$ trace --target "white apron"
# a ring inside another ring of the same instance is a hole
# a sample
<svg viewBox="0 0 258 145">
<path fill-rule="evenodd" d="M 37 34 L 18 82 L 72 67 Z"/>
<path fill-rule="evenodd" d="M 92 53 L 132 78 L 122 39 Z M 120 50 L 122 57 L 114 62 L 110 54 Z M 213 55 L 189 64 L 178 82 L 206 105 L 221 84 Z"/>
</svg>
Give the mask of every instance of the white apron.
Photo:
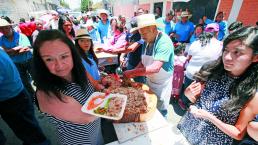
<svg viewBox="0 0 258 145">
<path fill-rule="evenodd" d="M 162 68 L 158 71 L 160 72 L 145 76 L 147 77 L 147 84 L 153 92 L 157 95 L 158 99 L 158 103 L 157 106 L 158 110 L 167 110 L 169 105 L 170 95 L 171 97 L 172 85 L 172 74 L 167 72 Z M 147 44 L 144 54 L 141 56 L 142 62 L 145 68 L 146 67 L 150 65 L 154 62 L 154 52 L 152 52 L 152 55 L 153 56 L 146 55 L 146 50 L 149 49 L 148 46 L 150 44 Z M 156 37 L 152 50 L 153 51 L 156 46 L 157 42 L 161 36 L 163 34 L 159 33 Z"/>
</svg>

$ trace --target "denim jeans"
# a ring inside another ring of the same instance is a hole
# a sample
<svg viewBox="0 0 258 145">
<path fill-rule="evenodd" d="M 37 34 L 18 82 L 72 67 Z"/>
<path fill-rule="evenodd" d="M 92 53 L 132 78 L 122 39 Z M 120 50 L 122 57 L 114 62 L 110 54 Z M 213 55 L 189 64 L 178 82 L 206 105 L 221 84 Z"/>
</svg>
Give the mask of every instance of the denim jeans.
<svg viewBox="0 0 258 145">
<path fill-rule="evenodd" d="M 32 79 L 31 74 L 31 59 L 30 59 L 26 61 L 21 63 L 15 63 L 16 66 L 18 70 L 23 83 L 25 87 L 29 93 L 29 94 L 31 97 L 31 98 L 33 97 L 35 92 L 33 88 L 32 87 L 31 83 Z"/>
<path fill-rule="evenodd" d="M 186 76 L 184 77 L 184 81 L 180 94 L 180 98 L 186 106 L 188 108 L 190 106 L 191 102 L 190 101 L 184 94 L 185 89 L 191 84 L 194 80 L 191 79 Z"/>
<path fill-rule="evenodd" d="M 28 93 L 25 89 L 19 93 L 16 97 L 4 101 L 0 101 L 0 114 L 2 118 L 8 125 L 19 139 L 22 140 L 24 145 L 49 145 L 50 143 L 46 138 L 41 129 L 35 117 L 33 105 L 31 99 L 28 95 Z M 3 135 L 2 138 L 4 138 Z"/>
</svg>

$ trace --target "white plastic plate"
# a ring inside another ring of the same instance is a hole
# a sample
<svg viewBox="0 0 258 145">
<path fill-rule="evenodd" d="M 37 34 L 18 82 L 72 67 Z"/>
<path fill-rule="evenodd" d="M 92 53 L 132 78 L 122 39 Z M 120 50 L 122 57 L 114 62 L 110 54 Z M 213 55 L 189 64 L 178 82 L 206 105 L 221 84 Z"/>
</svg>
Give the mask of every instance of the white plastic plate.
<svg viewBox="0 0 258 145">
<path fill-rule="evenodd" d="M 118 94 L 109 94 L 106 96 L 105 97 L 105 93 L 98 92 L 95 92 L 87 99 L 86 103 L 82 106 L 81 111 L 88 114 L 94 115 L 100 117 L 114 120 L 118 120 L 122 118 L 125 109 L 127 98 L 127 96 L 126 95 Z M 109 116 L 106 114 L 102 115 L 102 114 L 95 113 L 94 110 L 96 110 L 100 107 L 108 107 L 109 103 L 109 101 L 108 103 L 109 98 L 113 98 L 114 97 L 118 97 L 123 99 L 124 101 L 123 100 L 122 108 L 118 116 Z M 95 107 L 90 107 L 89 109 L 90 102 L 91 102 L 94 101 L 96 105 L 92 105 Z M 97 96 L 101 96 L 102 97 L 97 97 Z M 103 100 L 102 98 L 103 96 Z"/>
</svg>

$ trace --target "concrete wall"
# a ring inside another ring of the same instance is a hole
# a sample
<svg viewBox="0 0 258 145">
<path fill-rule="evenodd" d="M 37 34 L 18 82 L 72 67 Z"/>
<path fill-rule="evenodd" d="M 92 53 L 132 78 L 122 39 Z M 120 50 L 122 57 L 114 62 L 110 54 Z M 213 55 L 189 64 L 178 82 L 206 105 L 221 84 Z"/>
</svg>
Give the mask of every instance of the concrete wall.
<svg viewBox="0 0 258 145">
<path fill-rule="evenodd" d="M 172 4 L 171 0 L 118 0 L 120 1 L 116 0 L 118 1 L 114 1 L 113 6 L 113 12 L 114 16 L 123 15 L 124 15 L 128 18 L 131 18 L 134 14 L 135 11 L 139 8 L 143 8 L 145 10 L 149 10 L 147 11 L 152 12 L 153 10 L 154 3 L 161 2 L 165 3 L 163 5 L 164 10 L 163 11 L 163 16 L 165 16 L 165 14 L 171 10 Z"/>
<path fill-rule="evenodd" d="M 172 1 L 170 0 L 139 0 L 139 7 L 145 9 L 143 10 L 148 10 L 151 14 L 153 11 L 154 7 L 154 3 L 161 2 L 163 2 L 163 6 L 162 15 L 165 16 L 167 12 L 169 12 L 172 8 Z"/>
<path fill-rule="evenodd" d="M 125 16 L 128 18 L 129 18 L 133 17 L 134 13 L 134 10 L 135 12 L 138 8 L 138 0 L 118 0 L 120 1 L 115 1 L 113 4 L 113 12 L 114 16 L 124 15 Z"/>
<path fill-rule="evenodd" d="M 127 4 L 124 8 L 124 6 L 115 6 L 113 9 L 114 16 L 124 15 L 125 16 L 128 18 L 130 18 L 134 15 L 135 5 L 131 4 Z"/>
<path fill-rule="evenodd" d="M 172 9 L 172 2 L 168 1 L 166 4 L 166 12 L 165 10 L 166 14 Z"/>
<path fill-rule="evenodd" d="M 27 20 L 29 20 L 29 13 L 37 11 L 47 10 L 48 9 L 52 9 L 53 7 L 53 5 L 45 0 L 0 0 L 0 16 L 7 16 L 11 18 L 15 23 L 18 23 L 20 18 L 24 18 Z M 56 0 L 55 0 L 55 4 L 56 2 Z"/>
<path fill-rule="evenodd" d="M 151 7 L 150 9 L 151 4 L 149 3 L 145 3 L 147 4 L 141 4 L 140 3 L 139 8 L 143 8 L 144 10 L 148 10 L 150 12 Z"/>
</svg>

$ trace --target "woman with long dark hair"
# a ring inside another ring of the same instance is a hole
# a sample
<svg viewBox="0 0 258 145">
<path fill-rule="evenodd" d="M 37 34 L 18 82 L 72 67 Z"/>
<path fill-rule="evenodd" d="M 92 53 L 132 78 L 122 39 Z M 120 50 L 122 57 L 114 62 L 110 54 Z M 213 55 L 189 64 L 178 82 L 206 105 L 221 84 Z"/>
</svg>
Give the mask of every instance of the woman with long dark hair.
<svg viewBox="0 0 258 145">
<path fill-rule="evenodd" d="M 86 29 L 80 29 L 76 31 L 75 44 L 75 46 L 83 60 L 83 62 L 82 62 L 86 70 L 87 77 L 88 77 L 90 81 L 93 85 L 95 89 L 99 90 L 104 89 L 104 86 L 103 86 L 99 84 L 100 78 L 100 74 L 98 68 L 98 60 L 93 49 L 93 43 L 92 39 L 88 33 Z"/>
<path fill-rule="evenodd" d="M 73 23 L 70 19 L 70 18 L 64 15 L 63 15 L 61 16 L 60 17 L 58 23 L 58 30 L 62 31 L 70 40 L 74 40 L 73 39 L 75 36 L 75 32 L 73 28 Z"/>
<path fill-rule="evenodd" d="M 73 42 L 66 36 L 58 30 L 42 30 L 39 34 L 34 44 L 33 55 L 33 76 L 36 88 L 37 86 L 36 98 L 39 108 L 42 112 L 46 113 L 51 122 L 56 128 L 58 137 L 60 144 L 65 145 L 69 144 L 73 145 L 77 144 L 92 145 L 103 145 L 103 140 L 100 125 L 100 119 L 88 114 L 82 113 L 81 108 L 88 98 L 94 91 L 92 86 L 85 74 L 85 70 L 82 63 L 82 60 L 75 48 Z"/>
<path fill-rule="evenodd" d="M 233 139 L 240 140 L 242 139 L 246 132 L 246 128 L 249 122 L 253 120 L 256 114 L 258 114 L 258 106 L 257 108 L 258 100 L 258 31 L 257 27 L 250 27 L 244 27 L 232 33 L 224 40 L 222 57 L 215 61 L 205 64 L 199 72 L 194 75 L 197 82 L 194 82 L 186 89 L 185 94 L 194 105 L 190 106 L 190 111 L 184 115 L 178 126 L 183 135 L 187 138 L 190 143 L 196 145 L 206 145 L 215 144 L 217 145 L 232 144 Z M 204 89 L 201 89 L 201 81 L 205 85 Z"/>
</svg>

